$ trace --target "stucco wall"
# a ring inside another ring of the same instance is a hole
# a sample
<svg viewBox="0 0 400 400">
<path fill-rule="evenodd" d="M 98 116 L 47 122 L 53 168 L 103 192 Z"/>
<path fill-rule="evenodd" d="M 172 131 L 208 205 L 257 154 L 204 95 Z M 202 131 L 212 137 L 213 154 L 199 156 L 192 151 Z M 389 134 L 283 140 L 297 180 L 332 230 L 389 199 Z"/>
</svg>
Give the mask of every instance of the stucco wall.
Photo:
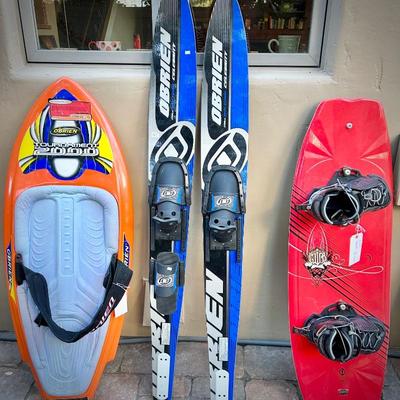
<svg viewBox="0 0 400 400">
<path fill-rule="evenodd" d="M 333 23 L 324 64 L 326 71 L 306 69 L 250 68 L 250 156 L 242 304 L 240 336 L 244 338 L 288 339 L 287 318 L 287 236 L 290 187 L 299 145 L 316 106 L 323 99 L 335 97 L 368 97 L 380 100 L 384 105 L 393 146 L 397 145 L 397 136 L 400 132 L 399 98 L 400 92 L 400 23 L 400 2 L 391 0 L 346 0 Z M 61 75 L 68 75 L 86 87 L 105 109 L 120 138 L 128 164 L 134 190 L 135 214 L 135 274 L 129 297 L 130 309 L 124 329 L 124 335 L 149 335 L 149 330 L 141 325 L 142 320 L 144 292 L 142 277 L 147 276 L 147 239 L 146 166 L 147 102 L 149 82 L 149 67 L 30 65 L 26 64 L 15 1 L 0 0 L 0 146 L 2 153 L 0 160 L 0 196 L 2 196 L 8 156 L 20 123 L 34 100 L 45 87 Z M 196 165 L 188 256 L 188 268 L 185 293 L 185 320 L 180 333 L 186 336 L 204 336 L 202 245 L 198 157 Z M 400 238 L 400 213 L 397 208 L 394 213 L 392 272 L 392 345 L 400 346 L 400 249 L 397 244 Z M 0 330 L 12 329 L 7 304 L 5 279 L 2 279 L 0 290 Z"/>
</svg>

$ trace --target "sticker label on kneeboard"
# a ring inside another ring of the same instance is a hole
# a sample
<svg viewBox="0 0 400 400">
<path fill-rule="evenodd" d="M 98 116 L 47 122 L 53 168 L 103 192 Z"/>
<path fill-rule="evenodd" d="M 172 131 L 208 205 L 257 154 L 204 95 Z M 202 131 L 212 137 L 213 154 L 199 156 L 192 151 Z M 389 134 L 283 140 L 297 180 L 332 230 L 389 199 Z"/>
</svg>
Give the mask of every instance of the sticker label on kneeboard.
<svg viewBox="0 0 400 400">
<path fill-rule="evenodd" d="M 18 159 L 20 168 L 25 175 L 37 170 L 47 169 L 55 178 L 62 180 L 74 180 L 83 174 L 85 170 L 93 170 L 105 174 L 109 174 L 113 167 L 113 156 L 111 146 L 106 133 L 100 125 L 94 120 L 90 103 L 77 100 L 73 95 L 66 90 L 62 90 L 50 99 L 47 105 L 37 116 L 25 134 L 20 147 Z"/>
<path fill-rule="evenodd" d="M 115 308 L 114 310 L 114 314 L 115 318 L 117 318 L 122 315 L 128 312 L 128 305 L 127 298 L 127 294 L 125 293 L 118 304 Z"/>
</svg>

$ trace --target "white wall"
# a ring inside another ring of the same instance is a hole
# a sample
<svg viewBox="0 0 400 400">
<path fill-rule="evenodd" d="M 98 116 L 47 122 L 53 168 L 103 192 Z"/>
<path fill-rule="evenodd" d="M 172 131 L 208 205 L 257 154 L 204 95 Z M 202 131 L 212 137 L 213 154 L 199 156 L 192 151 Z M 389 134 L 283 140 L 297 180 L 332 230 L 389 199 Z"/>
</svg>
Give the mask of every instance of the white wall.
<svg viewBox="0 0 400 400">
<path fill-rule="evenodd" d="M 400 2 L 391 0 L 346 0 L 335 22 L 338 27 L 338 36 L 331 43 L 328 53 L 326 68 L 329 72 L 301 69 L 250 68 L 250 151 L 248 209 L 246 224 L 242 308 L 240 334 L 241 338 L 288 338 L 287 319 L 287 236 L 290 187 L 299 144 L 317 104 L 323 99 L 335 97 L 367 97 L 379 99 L 384 105 L 393 145 L 397 143 L 397 136 L 400 132 L 400 50 Z M 34 100 L 45 87 L 61 75 L 68 75 L 86 87 L 105 109 L 118 134 L 126 156 L 134 189 L 135 214 L 135 275 L 129 298 L 130 310 L 124 329 L 125 335 L 147 335 L 149 331 L 141 326 L 143 299 L 142 277 L 147 276 L 147 207 L 146 196 L 147 102 L 150 67 L 120 66 L 31 65 L 26 64 L 15 1 L 0 0 L 0 145 L 3 155 L 0 159 L 0 182 L 4 182 L 8 156 L 20 123 Z M 181 335 L 199 336 L 204 334 L 202 261 L 199 166 L 197 161 L 193 198 L 185 296 L 185 321 Z M 394 213 L 392 287 L 392 345 L 400 346 L 400 249 L 397 244 L 400 239 L 400 213 L 397 208 Z M 12 329 L 8 313 L 4 278 L 0 293 L 0 329 Z M 0 184 L 0 195 L 3 196 L 3 184 Z"/>
</svg>

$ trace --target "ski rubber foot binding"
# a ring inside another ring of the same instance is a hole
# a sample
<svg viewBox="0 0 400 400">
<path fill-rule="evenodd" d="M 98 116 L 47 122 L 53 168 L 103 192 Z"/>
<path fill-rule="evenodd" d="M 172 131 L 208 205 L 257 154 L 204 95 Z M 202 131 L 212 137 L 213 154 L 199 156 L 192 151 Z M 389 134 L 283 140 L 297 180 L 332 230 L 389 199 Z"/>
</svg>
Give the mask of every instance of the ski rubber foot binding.
<svg viewBox="0 0 400 400">
<path fill-rule="evenodd" d="M 231 166 L 218 166 L 212 168 L 205 180 L 205 185 L 202 209 L 206 226 L 205 233 L 205 255 L 206 261 L 210 261 L 210 251 L 221 251 L 236 250 L 238 260 L 241 260 L 242 251 L 241 234 L 243 229 L 242 220 L 238 217 L 245 212 L 245 205 L 241 175 L 237 169 Z"/>
<path fill-rule="evenodd" d="M 181 159 L 173 157 L 166 157 L 157 162 L 153 170 L 152 180 L 149 189 L 150 215 L 151 220 L 150 223 L 150 242 L 151 250 L 154 251 L 156 247 L 155 242 L 159 240 L 174 241 L 181 240 L 181 245 L 185 246 L 187 228 L 186 217 L 187 210 L 186 206 L 191 204 L 188 173 L 185 163 Z"/>
<path fill-rule="evenodd" d="M 175 312 L 177 304 L 177 297 L 178 287 L 184 285 L 184 268 L 177 254 L 170 252 L 162 252 L 158 254 L 157 259 L 150 259 L 150 271 L 149 282 L 154 285 L 154 295 L 156 300 L 157 310 L 164 315 L 169 315 Z"/>
</svg>

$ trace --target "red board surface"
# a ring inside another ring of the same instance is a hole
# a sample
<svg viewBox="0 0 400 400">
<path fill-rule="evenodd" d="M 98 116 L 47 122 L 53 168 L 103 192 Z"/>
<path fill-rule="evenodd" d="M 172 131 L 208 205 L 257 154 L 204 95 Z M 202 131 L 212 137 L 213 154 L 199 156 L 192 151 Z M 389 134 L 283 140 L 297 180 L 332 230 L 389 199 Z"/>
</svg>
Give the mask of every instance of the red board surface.
<svg viewBox="0 0 400 400">
<path fill-rule="evenodd" d="M 383 177 L 388 184 L 392 193 L 392 170 L 390 146 L 383 109 L 378 102 L 364 99 L 354 100 L 337 99 L 322 102 L 317 109 L 303 142 L 295 173 L 291 201 L 289 239 L 289 313 L 292 349 L 297 376 L 304 400 L 336 399 L 355 400 L 380 400 L 384 377 L 388 346 L 388 333 L 379 352 L 367 355 L 361 355 L 345 363 L 331 361 L 320 354 L 317 348 L 303 336 L 293 333 L 293 327 L 302 327 L 306 319 L 313 313 L 319 313 L 327 306 L 338 301 L 351 304 L 360 315 L 372 315 L 383 321 L 388 329 L 390 313 L 390 267 L 392 220 L 392 203 L 384 209 L 363 214 L 358 225 L 339 227 L 318 222 L 309 212 L 295 210 L 295 206 L 304 202 L 313 188 L 325 186 L 337 170 L 346 166 L 360 171 L 362 175 L 374 174 Z M 312 277 L 305 265 L 307 258 L 316 247 L 331 263 L 320 278 Z M 350 238 L 360 231 L 364 233 L 360 260 L 349 266 Z"/>
</svg>

